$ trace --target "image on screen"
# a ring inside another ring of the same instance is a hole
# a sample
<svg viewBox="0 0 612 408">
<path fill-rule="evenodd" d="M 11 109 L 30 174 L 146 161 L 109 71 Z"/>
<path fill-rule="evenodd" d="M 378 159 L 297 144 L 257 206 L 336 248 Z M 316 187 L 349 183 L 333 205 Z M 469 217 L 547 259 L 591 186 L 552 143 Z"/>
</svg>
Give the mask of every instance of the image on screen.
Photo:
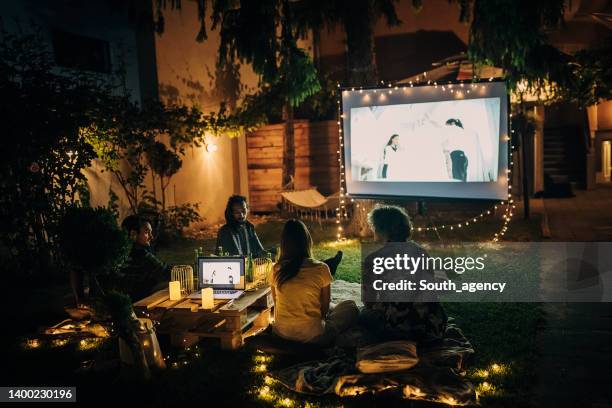
<svg viewBox="0 0 612 408">
<path fill-rule="evenodd" d="M 200 267 L 201 279 L 201 284 L 205 286 L 209 285 L 229 287 L 234 286 L 239 286 L 241 282 L 241 265 L 240 261 L 227 261 L 217 262 L 200 260 L 202 263 Z"/>
<path fill-rule="evenodd" d="M 496 97 L 478 99 L 363 107 L 351 108 L 352 176 L 354 180 L 363 181 L 445 182 L 495 182 L 498 176 L 498 160 L 500 99 Z"/>
<path fill-rule="evenodd" d="M 481 83 L 459 83 L 442 86 L 431 84 L 388 88 L 348 89 L 342 91 L 341 142 L 344 154 L 346 193 L 355 197 L 374 198 L 381 197 L 481 199 L 502 200 L 508 197 L 509 132 L 508 127 L 508 93 L 504 81 L 488 81 Z"/>
</svg>

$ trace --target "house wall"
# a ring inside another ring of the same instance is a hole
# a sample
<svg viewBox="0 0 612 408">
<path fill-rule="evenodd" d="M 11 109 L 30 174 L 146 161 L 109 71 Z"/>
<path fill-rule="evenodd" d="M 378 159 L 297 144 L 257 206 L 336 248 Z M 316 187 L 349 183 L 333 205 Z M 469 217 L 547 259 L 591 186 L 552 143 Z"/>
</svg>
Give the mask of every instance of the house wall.
<svg viewBox="0 0 612 408">
<path fill-rule="evenodd" d="M 157 98 L 157 84 L 153 43 L 153 36 L 150 25 L 149 4 L 146 0 L 139 0 L 131 3 L 131 9 L 119 5 L 115 7 L 110 2 L 101 0 L 82 2 L 59 0 L 51 2 L 43 0 L 0 1 L 1 28 L 10 33 L 40 33 L 44 41 L 48 41 L 50 51 L 53 52 L 51 37 L 53 30 L 84 36 L 108 42 L 110 54 L 110 71 L 123 67 L 125 79 L 125 87 L 134 101 L 140 102 L 146 98 Z M 104 172 L 99 162 L 95 159 L 91 167 L 84 170 L 90 190 L 92 206 L 106 206 L 109 199 L 109 188 L 120 196 L 120 216 L 125 215 L 128 211 L 128 206 L 118 184 L 108 172 Z M 111 78 L 109 74 L 95 73 L 97 78 Z"/>
<path fill-rule="evenodd" d="M 210 31 L 209 25 L 208 39 L 200 43 L 195 40 L 199 29 L 196 2 L 182 2 L 181 10 L 164 10 L 165 28 L 163 34 L 155 36 L 158 82 L 160 99 L 169 104 L 184 104 L 198 107 L 205 113 L 218 111 L 220 104 L 226 97 L 215 85 L 215 71 L 217 51 L 220 41 L 218 31 Z M 215 223 L 221 221 L 227 198 L 233 194 L 249 195 L 246 172 L 246 149 L 244 137 L 233 139 L 222 136 L 218 137 L 208 136 L 206 142 L 218 145 L 218 151 L 208 152 L 205 147 L 189 149 L 183 160 L 183 167 L 171 180 L 169 203 L 196 202 L 200 204 L 200 211 L 206 223 Z M 241 81 L 246 87 L 243 92 L 252 91 L 257 84 L 257 78 L 250 68 L 243 66 L 240 70 Z"/>
<path fill-rule="evenodd" d="M 597 105 L 597 130 L 612 130 L 612 101 L 606 101 Z"/>
<path fill-rule="evenodd" d="M 48 42 L 51 51 L 51 30 L 59 30 L 70 33 L 106 41 L 109 43 L 111 63 L 111 69 L 117 69 L 122 63 L 125 71 L 125 85 L 135 101 L 141 100 L 141 87 L 150 90 L 150 84 L 146 84 L 139 78 L 139 59 L 138 48 L 142 39 L 136 22 L 129 19 L 126 10 L 113 8 L 105 1 L 76 2 L 68 0 L 59 0 L 51 2 L 43 0 L 0 1 L 0 16 L 2 20 L 1 27 L 10 33 L 34 33 L 39 32 Z M 99 78 L 104 78 L 105 74 L 97 74 Z"/>
<path fill-rule="evenodd" d="M 211 32 L 209 24 L 208 39 L 198 44 L 195 39 L 200 27 L 197 18 L 197 3 L 189 1 L 182 3 L 182 10 L 178 11 L 166 10 L 165 15 L 165 29 L 163 34 L 156 37 L 155 41 L 160 98 L 167 103 L 179 103 L 198 106 L 203 112 L 217 111 L 221 102 L 225 100 L 234 103 L 240 101 L 231 101 L 222 88 L 228 84 L 218 87 L 215 80 L 215 69 L 220 38 L 218 30 Z M 204 147 L 191 149 L 183 161 L 183 167 L 172 180 L 172 189 L 176 188 L 176 202 L 199 202 L 202 214 L 208 223 L 221 222 L 227 198 L 233 194 L 250 195 L 247 168 L 247 155 L 246 138 L 242 136 L 231 140 L 226 137 L 212 137 L 208 139 L 217 144 L 219 150 L 211 154 Z M 240 67 L 241 96 L 257 91 L 258 77 L 247 64 Z M 312 53 L 309 39 L 298 43 Z M 207 15 L 207 24 L 211 21 Z"/>
</svg>

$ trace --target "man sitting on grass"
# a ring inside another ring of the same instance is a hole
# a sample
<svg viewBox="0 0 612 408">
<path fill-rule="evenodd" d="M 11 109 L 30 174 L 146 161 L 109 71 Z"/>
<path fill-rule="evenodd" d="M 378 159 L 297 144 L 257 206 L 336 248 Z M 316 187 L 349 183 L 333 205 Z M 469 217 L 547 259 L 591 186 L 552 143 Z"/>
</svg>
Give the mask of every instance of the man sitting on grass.
<svg viewBox="0 0 612 408">
<path fill-rule="evenodd" d="M 255 258 L 263 256 L 266 252 L 257 235 L 253 224 L 247 220 L 249 208 L 245 197 L 238 195 L 231 195 L 228 200 L 225 211 L 225 216 L 226 224 L 219 229 L 217 239 L 216 249 L 219 253 L 219 247 L 223 253 L 216 254 L 221 256 L 227 253 L 232 256 L 247 256 L 251 255 Z"/>
<path fill-rule="evenodd" d="M 120 277 L 118 284 L 120 290 L 130 295 L 134 301 L 150 294 L 160 282 L 169 281 L 171 266 L 165 263 L 155 256 L 151 249 L 150 245 L 153 238 L 152 226 L 146 219 L 138 215 L 130 215 L 123 220 L 122 226 L 127 232 L 133 243 L 127 264 L 122 271 L 123 276 Z"/>
</svg>

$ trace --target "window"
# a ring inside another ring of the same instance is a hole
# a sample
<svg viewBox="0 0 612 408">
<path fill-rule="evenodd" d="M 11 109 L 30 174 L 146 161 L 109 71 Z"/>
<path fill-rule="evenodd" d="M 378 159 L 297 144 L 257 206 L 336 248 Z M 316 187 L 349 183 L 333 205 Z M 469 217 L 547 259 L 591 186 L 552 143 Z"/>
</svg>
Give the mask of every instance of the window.
<svg viewBox="0 0 612 408">
<path fill-rule="evenodd" d="M 110 58 L 110 51 L 109 42 L 102 40 L 57 30 L 52 32 L 52 43 L 54 52 L 55 62 L 60 66 L 77 69 L 105 73 L 109 73 L 111 69 Z"/>
</svg>

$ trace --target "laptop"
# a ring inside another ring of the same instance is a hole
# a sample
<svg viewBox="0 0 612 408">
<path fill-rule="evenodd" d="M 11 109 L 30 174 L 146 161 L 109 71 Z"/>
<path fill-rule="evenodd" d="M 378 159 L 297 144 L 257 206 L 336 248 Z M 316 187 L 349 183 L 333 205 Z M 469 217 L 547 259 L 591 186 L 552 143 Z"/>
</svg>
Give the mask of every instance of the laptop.
<svg viewBox="0 0 612 408">
<path fill-rule="evenodd" d="M 245 270 L 245 258 L 241 257 L 200 256 L 198 259 L 198 285 L 199 289 L 207 288 L 209 287 L 213 289 L 213 295 L 215 299 L 235 299 L 242 295 L 246 287 Z M 188 296 L 192 299 L 201 299 L 201 290 Z"/>
</svg>

